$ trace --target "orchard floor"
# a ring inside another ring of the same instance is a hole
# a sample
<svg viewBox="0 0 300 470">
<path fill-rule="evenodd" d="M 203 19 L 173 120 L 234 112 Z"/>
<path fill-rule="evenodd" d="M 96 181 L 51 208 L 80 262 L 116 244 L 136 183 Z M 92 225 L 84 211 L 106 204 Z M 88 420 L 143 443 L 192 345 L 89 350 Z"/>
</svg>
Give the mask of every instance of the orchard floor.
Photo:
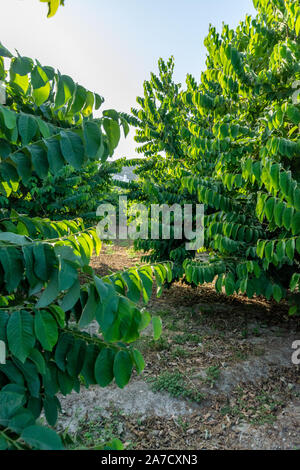
<svg viewBox="0 0 300 470">
<path fill-rule="evenodd" d="M 243 296 L 228 297 L 223 294 L 217 294 L 210 284 L 195 289 L 177 282 L 158 299 L 154 297 L 146 308 L 153 314 L 160 315 L 163 321 L 163 336 L 155 343 L 151 337 L 152 332 L 148 327 L 136 346 L 143 352 L 146 363 L 146 370 L 139 376 L 134 373 L 130 384 L 122 390 L 113 385 L 105 389 L 93 386 L 87 391 L 83 386 L 80 394 L 74 393 L 61 400 L 63 411 L 57 427 L 70 439 L 70 447 L 94 447 L 117 436 L 129 449 L 189 450 L 212 449 L 300 449 L 300 367 L 292 363 L 293 342 L 300 339 L 300 321 L 295 318 L 288 318 L 288 306 L 283 301 L 280 305 L 258 298 L 250 300 Z M 98 274 L 104 275 L 131 267 L 139 263 L 139 258 L 129 246 L 114 245 L 104 247 L 102 254 L 92 260 L 92 265 Z"/>
</svg>

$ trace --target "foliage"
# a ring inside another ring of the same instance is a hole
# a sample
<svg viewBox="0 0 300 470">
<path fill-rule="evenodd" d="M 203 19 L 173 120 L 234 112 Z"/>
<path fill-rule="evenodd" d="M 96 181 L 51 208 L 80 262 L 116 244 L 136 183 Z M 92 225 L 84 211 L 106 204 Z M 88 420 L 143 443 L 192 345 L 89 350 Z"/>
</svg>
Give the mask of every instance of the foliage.
<svg viewBox="0 0 300 470">
<path fill-rule="evenodd" d="M 20 204 L 30 212 L 30 203 L 24 204 L 28 187 L 34 180 L 42 192 L 44 181 L 58 183 L 57 174 L 61 178 L 70 171 L 78 171 L 82 177 L 86 168 L 104 165 L 119 142 L 121 125 L 127 133 L 128 126 L 121 115 L 113 110 L 104 111 L 99 119 L 93 118 L 93 111 L 99 109 L 103 101 L 100 96 L 73 82 L 71 78 L 26 57 L 14 56 L 0 43 L 0 78 L 4 81 L 7 98 L 6 103 L 0 106 L 0 192 L 3 203 L 0 212 L 0 340 L 6 347 L 6 363 L 0 365 L 0 449 L 62 449 L 61 439 L 51 428 L 39 426 L 37 420 L 43 411 L 50 427 L 55 425 L 61 406 L 56 394 L 68 395 L 72 390 L 79 392 L 81 380 L 87 387 L 93 383 L 105 387 L 114 380 L 121 389 L 128 383 L 134 366 L 140 373 L 145 366 L 141 354 L 131 346 L 151 320 L 151 315 L 135 307 L 141 296 L 146 304 L 152 292 L 153 280 L 155 275 L 159 296 L 165 280 L 170 280 L 171 270 L 169 263 L 136 268 L 100 279 L 89 265 L 93 252 L 99 255 L 101 244 L 94 227 L 85 228 L 81 218 L 56 221 L 16 211 Z M 156 316 L 153 320 L 154 338 L 158 337 L 161 331 L 161 322 Z M 90 334 L 84 330 L 92 321 L 96 321 L 98 334 Z M 71 204 L 66 206 L 69 210 L 68 216 L 74 214 Z"/>
<path fill-rule="evenodd" d="M 190 380 L 190 386 L 187 385 L 187 381 L 188 377 L 184 376 L 179 372 L 169 373 L 171 372 L 165 372 L 160 375 L 156 377 L 149 378 L 147 382 L 150 382 L 153 391 L 167 391 L 171 395 L 177 398 L 182 397 L 190 400 L 199 403 L 203 400 L 204 396 L 198 391 L 194 383 Z"/>
<path fill-rule="evenodd" d="M 245 293 L 251 298 L 254 294 L 278 301 L 288 296 L 291 301 L 290 313 L 294 315 L 299 307 L 300 253 L 300 175 L 299 157 L 300 145 L 299 135 L 300 113 L 299 95 L 300 63 L 300 5 L 296 0 L 253 0 L 258 13 L 254 19 L 248 16 L 234 31 L 225 25 L 220 35 L 211 25 L 205 44 L 207 51 L 206 71 L 202 73 L 200 84 L 188 74 L 184 91 L 172 78 L 174 65 L 172 57 L 167 63 L 159 60 L 159 76 L 151 74 L 151 80 L 144 83 L 144 96 L 137 99 L 139 109 L 132 109 L 132 117 L 127 120 L 137 127 L 136 141 L 141 144 L 138 151 L 144 153 L 146 158 L 136 162 L 140 181 L 134 185 L 134 196 L 153 204 L 202 203 L 205 207 L 205 241 L 203 249 L 210 253 L 209 261 L 191 259 L 191 252 L 185 252 L 185 240 L 158 241 L 140 240 L 136 244 L 138 248 L 151 251 L 151 260 L 173 259 L 178 273 L 183 268 L 186 281 L 196 285 L 216 280 L 216 291 L 225 290 L 228 295 L 240 292 Z"/>
<path fill-rule="evenodd" d="M 40 0 L 40 2 L 47 3 L 48 5 L 48 18 L 53 17 L 56 13 L 60 5 L 64 6 L 65 2 L 65 0 Z"/>
<path fill-rule="evenodd" d="M 70 219 L 81 217 L 85 223 L 94 224 L 98 219 L 96 215 L 97 208 L 100 204 L 109 202 L 116 203 L 120 190 L 114 187 L 113 175 L 119 171 L 120 164 L 120 160 L 117 162 L 102 162 L 100 165 L 97 161 L 89 163 L 80 169 L 76 170 L 70 165 L 62 167 L 55 175 L 49 173 L 43 180 L 36 176 L 30 177 L 25 187 L 22 187 L 22 194 L 18 190 L 18 194 L 12 194 L 10 199 L 2 197 L 3 203 L 6 207 L 10 204 L 19 212 L 28 214 L 32 217 L 41 215 L 55 220 Z"/>
</svg>

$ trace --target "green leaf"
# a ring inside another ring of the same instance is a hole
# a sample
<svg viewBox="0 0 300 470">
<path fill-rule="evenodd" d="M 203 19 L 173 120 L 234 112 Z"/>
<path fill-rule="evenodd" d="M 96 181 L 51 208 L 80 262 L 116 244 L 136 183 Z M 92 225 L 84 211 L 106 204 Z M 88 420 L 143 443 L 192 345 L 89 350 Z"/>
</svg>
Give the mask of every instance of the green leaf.
<svg viewBox="0 0 300 470">
<path fill-rule="evenodd" d="M 299 235 L 300 233 L 300 212 L 295 212 L 292 218 L 292 234 L 295 235 Z"/>
<path fill-rule="evenodd" d="M 139 374 L 144 370 L 145 366 L 145 362 L 142 355 L 137 349 L 133 349 L 132 351 L 132 355 L 134 363 L 136 367 L 137 373 Z"/>
<path fill-rule="evenodd" d="M 295 290 L 298 285 L 300 281 L 300 274 L 296 273 L 294 273 L 290 282 L 290 288 L 292 292 L 295 291 Z"/>
<path fill-rule="evenodd" d="M 36 243 L 33 248 L 33 252 L 35 260 L 34 265 L 34 271 L 37 278 L 42 280 L 43 281 L 47 281 L 49 278 L 49 268 L 46 255 L 45 246 L 41 243 Z"/>
<path fill-rule="evenodd" d="M 33 138 L 36 134 L 38 128 L 37 124 L 35 120 L 32 116 L 23 114 L 18 115 L 18 128 L 20 136 L 21 136 L 22 144 L 24 146 L 31 142 Z"/>
<path fill-rule="evenodd" d="M 51 352 L 53 348 L 57 342 L 58 338 L 58 327 L 56 322 L 52 315 L 46 311 L 42 311 L 37 310 L 35 313 L 34 322 L 34 327 L 36 336 L 38 340 L 41 344 L 44 349 Z"/>
<path fill-rule="evenodd" d="M 43 399 L 43 403 L 46 419 L 50 426 L 55 426 L 58 416 L 58 409 L 60 405 L 58 400 L 56 396 L 46 396 L 44 400 Z"/>
<path fill-rule="evenodd" d="M 141 296 L 141 286 L 140 279 L 136 270 L 129 270 L 131 271 L 122 273 L 122 277 L 124 280 L 128 288 L 126 296 L 135 303 L 139 301 Z"/>
<path fill-rule="evenodd" d="M 84 308 L 81 316 L 79 322 L 79 328 L 84 328 L 90 324 L 95 318 L 95 314 L 97 306 L 97 301 L 95 288 L 92 284 L 89 288 L 88 296 L 88 300 Z"/>
<path fill-rule="evenodd" d="M 9 390 L 5 391 L 0 391 L 0 400 L 1 404 L 0 411 L 0 426 L 7 427 L 10 420 L 26 402 L 26 396 L 22 393 L 17 392 L 19 391 Z"/>
<path fill-rule="evenodd" d="M 72 165 L 76 169 L 80 169 L 83 164 L 84 158 L 84 150 L 82 142 L 79 136 L 78 136 L 72 132 L 66 131 L 62 131 L 60 135 L 61 135 L 60 145 L 63 157 L 65 158 L 66 162 Z"/>
<path fill-rule="evenodd" d="M 51 304 L 58 296 L 59 294 L 58 271 L 54 271 L 52 274 L 48 283 L 39 300 L 36 305 L 36 308 L 44 308 Z"/>
<path fill-rule="evenodd" d="M 13 57 L 11 53 L 9 52 L 7 48 L 6 49 L 0 41 L 0 56 L 2 57 L 6 57 L 11 58 Z"/>
<path fill-rule="evenodd" d="M 285 255 L 285 249 L 286 247 L 285 240 L 282 240 L 278 242 L 276 246 L 276 253 L 278 257 L 279 261 L 281 261 Z"/>
<path fill-rule="evenodd" d="M 85 342 L 82 340 L 75 340 L 74 344 L 72 347 L 68 352 L 66 360 L 67 362 L 67 370 L 68 374 L 72 377 L 77 377 L 80 373 L 84 363 L 84 361 L 86 346 Z"/>
<path fill-rule="evenodd" d="M 113 367 L 114 365 L 115 353 L 112 349 L 108 348 L 104 348 L 100 353 L 97 358 L 95 365 L 95 369 L 94 371 L 95 377 L 97 384 L 101 386 L 101 387 L 105 387 L 111 383 L 114 377 Z"/>
<path fill-rule="evenodd" d="M 118 439 L 112 439 L 112 440 L 106 443 L 105 446 L 100 446 L 99 450 L 113 450 L 117 451 L 124 450 L 124 446 L 120 440 Z"/>
<path fill-rule="evenodd" d="M 77 85 L 76 88 L 74 99 L 70 112 L 72 113 L 70 114 L 75 114 L 82 110 L 85 104 L 87 96 L 87 90 L 83 87 L 79 85 Z"/>
<path fill-rule="evenodd" d="M 89 91 L 87 91 L 86 99 L 84 109 L 83 107 L 82 113 L 84 117 L 87 117 L 91 115 L 93 111 L 93 109 L 95 98 L 93 93 Z"/>
<path fill-rule="evenodd" d="M 58 77 L 57 90 L 55 98 L 55 110 L 59 109 L 60 108 L 66 104 L 71 98 L 75 90 L 75 85 L 73 81 L 69 76 L 63 75 Z"/>
<path fill-rule="evenodd" d="M 48 175 L 49 167 L 47 156 L 47 154 L 43 146 L 39 144 L 35 144 L 27 147 L 27 148 L 30 153 L 33 167 L 37 174 L 39 178 L 43 179 L 44 178 Z"/>
<path fill-rule="evenodd" d="M 35 425 L 27 427 L 21 434 L 21 439 L 31 446 L 33 449 L 44 450 L 63 450 L 63 446 L 60 437 L 52 430 L 42 426 Z"/>
<path fill-rule="evenodd" d="M 290 230 L 292 222 L 293 214 L 294 212 L 293 208 L 287 207 L 286 207 L 283 213 L 283 217 L 282 219 L 284 227 L 288 230 Z"/>
<path fill-rule="evenodd" d="M 51 88 L 50 83 L 46 83 L 44 86 L 33 90 L 33 95 L 35 104 L 39 107 L 43 105 L 48 99 L 50 94 Z"/>
<path fill-rule="evenodd" d="M 23 375 L 27 384 L 28 389 L 30 394 L 34 397 L 38 398 L 40 394 L 40 390 L 41 386 L 40 379 L 37 368 L 36 367 L 32 362 L 27 359 L 24 364 L 16 358 L 13 358 L 13 360 L 16 365 Z"/>
<path fill-rule="evenodd" d="M 21 408 L 9 421 L 8 426 L 11 430 L 18 434 L 20 434 L 25 428 L 34 424 L 35 420 L 33 414 L 27 409 L 23 409 Z"/>
<path fill-rule="evenodd" d="M 21 246 L 23 246 L 31 243 L 31 241 L 28 237 L 21 235 L 16 234 L 11 232 L 0 232 L 0 242 L 5 242 L 18 245 Z"/>
<path fill-rule="evenodd" d="M 34 90 L 39 89 L 43 87 L 48 83 L 49 79 L 47 75 L 41 66 L 37 65 L 33 68 L 33 69 L 31 73 L 31 83 Z"/>
<path fill-rule="evenodd" d="M 66 368 L 66 361 L 68 353 L 73 346 L 74 342 L 74 337 L 70 334 L 64 333 L 59 336 L 59 338 L 58 343 L 55 350 L 55 361 L 58 367 L 64 372 L 65 372 Z"/>
<path fill-rule="evenodd" d="M 35 364 L 38 371 L 41 375 L 44 375 L 46 372 L 46 367 L 45 360 L 43 356 L 38 349 L 32 349 L 30 352 L 29 356 L 28 356 L 31 361 Z"/>
<path fill-rule="evenodd" d="M 28 75 L 26 74 L 31 73 L 33 66 L 33 60 L 27 57 L 17 57 L 12 59 L 11 68 L 11 72 L 15 74 L 17 74 L 21 76 Z"/>
<path fill-rule="evenodd" d="M 65 164 L 65 162 L 61 152 L 61 149 L 59 141 L 55 139 L 53 139 L 45 141 L 48 150 L 47 155 L 49 166 L 51 173 L 55 175 Z"/>
<path fill-rule="evenodd" d="M 299 36 L 300 32 L 300 15 L 298 11 L 298 15 L 296 21 L 295 27 L 296 35 Z"/>
<path fill-rule="evenodd" d="M 61 306 L 62 309 L 66 312 L 72 309 L 77 302 L 80 296 L 80 285 L 79 281 L 76 281 L 75 283 L 65 296 L 62 301 Z"/>
<path fill-rule="evenodd" d="M 65 325 L 66 316 L 64 310 L 60 307 L 58 305 L 52 304 L 49 308 L 50 310 L 57 322 L 60 327 L 63 328 Z"/>
<path fill-rule="evenodd" d="M 127 351 L 122 350 L 117 353 L 115 357 L 113 368 L 113 372 L 114 374 L 115 380 L 119 388 L 124 388 L 128 383 L 130 379 L 132 371 L 132 361 L 130 355 Z"/>
<path fill-rule="evenodd" d="M 89 158 L 94 159 L 97 157 L 97 154 L 101 145 L 102 141 L 102 135 L 98 125 L 94 122 L 90 121 L 86 121 L 84 124 L 84 134 L 86 153 Z"/>
<path fill-rule="evenodd" d="M 294 261 L 295 247 L 295 239 L 289 239 L 286 243 L 286 253 L 288 257 L 289 257 L 291 261 Z"/>
<path fill-rule="evenodd" d="M 281 289 L 280 286 L 276 285 L 274 285 L 273 290 L 273 296 L 275 300 L 279 303 L 281 301 L 282 297 L 283 294 Z"/>
<path fill-rule="evenodd" d="M 229 296 L 233 295 L 235 291 L 235 283 L 234 278 L 232 273 L 229 273 L 225 278 L 225 282 L 224 282 L 226 294 Z"/>
<path fill-rule="evenodd" d="M 159 316 L 155 316 L 153 317 L 152 317 L 153 335 L 155 341 L 159 339 L 162 333 L 162 321 L 160 317 Z"/>
<path fill-rule="evenodd" d="M 142 290 L 143 298 L 145 303 L 148 303 L 152 295 L 153 281 L 152 275 L 152 271 L 150 267 L 143 267 L 138 270 L 138 274 L 142 282 L 142 286 L 143 286 Z"/>
<path fill-rule="evenodd" d="M 18 286 L 22 278 L 23 278 L 24 270 L 22 258 L 18 250 L 14 247 L 10 247 L 4 248 L 0 247 L 0 261 L 2 265 L 4 272 L 4 279 L 6 284 L 6 288 L 9 293 L 13 292 Z"/>
<path fill-rule="evenodd" d="M 290 105 L 287 109 L 287 115 L 288 117 L 294 124 L 299 125 L 300 121 L 300 111 L 297 106 Z"/>
<path fill-rule="evenodd" d="M 10 130 L 14 129 L 16 127 L 17 115 L 16 113 L 2 106 L 0 106 L 0 111 L 3 117 L 4 121 L 4 125 Z"/>
<path fill-rule="evenodd" d="M 269 198 L 266 204 L 265 209 L 265 213 L 268 220 L 271 221 L 273 217 L 275 204 L 275 199 L 273 198 Z"/>
<path fill-rule="evenodd" d="M 120 128 L 118 122 L 112 119 L 108 119 L 107 118 L 103 119 L 103 124 L 107 137 L 108 137 L 111 151 L 110 153 L 112 154 L 114 149 L 116 148 L 119 142 L 120 138 Z"/>
<path fill-rule="evenodd" d="M 32 174 L 32 169 L 31 158 L 26 154 L 19 152 L 11 156 L 13 162 L 16 164 L 17 171 L 19 176 L 23 180 L 24 184 L 26 184 L 31 176 Z"/>
<path fill-rule="evenodd" d="M 99 347 L 93 344 L 89 344 L 87 347 L 85 355 L 84 362 L 81 372 L 81 374 L 84 378 L 86 384 L 88 385 L 97 384 L 94 372 L 95 368 L 95 363 L 99 353 Z"/>
<path fill-rule="evenodd" d="M 11 315 L 8 322 L 7 327 L 7 337 L 10 350 L 13 355 L 17 357 L 20 361 L 24 363 L 26 359 L 29 355 L 35 343 L 35 340 L 33 328 L 33 317 L 27 311 L 23 310 L 21 311 L 14 311 Z"/>
</svg>

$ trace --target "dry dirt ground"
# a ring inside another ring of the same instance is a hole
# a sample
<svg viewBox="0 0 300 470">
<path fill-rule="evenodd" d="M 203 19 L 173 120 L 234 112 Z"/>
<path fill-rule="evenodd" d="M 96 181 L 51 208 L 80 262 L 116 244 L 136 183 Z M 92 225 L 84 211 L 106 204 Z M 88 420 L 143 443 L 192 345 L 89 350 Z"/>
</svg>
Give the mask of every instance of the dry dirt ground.
<svg viewBox="0 0 300 470">
<path fill-rule="evenodd" d="M 300 319 L 288 317 L 288 306 L 283 302 L 279 305 L 260 298 L 250 300 L 243 296 L 229 297 L 216 293 L 212 285 L 206 285 L 195 289 L 177 282 L 158 299 L 154 297 L 146 307 L 152 314 L 161 315 L 164 331 L 159 341 L 153 341 L 150 327 L 136 345 L 143 352 L 147 367 L 141 376 L 134 374 L 129 385 L 122 391 L 113 385 L 105 389 L 93 386 L 87 391 L 83 386 L 80 394 L 73 393 L 62 400 L 63 413 L 58 425 L 58 430 L 63 430 L 72 447 L 84 446 L 92 447 L 117 436 L 130 449 L 188 450 L 213 449 L 300 449 L 300 384 L 299 367 L 292 362 L 293 342 L 300 339 Z M 91 263 L 98 274 L 105 275 L 139 264 L 139 257 L 129 246 L 112 245 L 104 247 L 102 254 Z"/>
</svg>

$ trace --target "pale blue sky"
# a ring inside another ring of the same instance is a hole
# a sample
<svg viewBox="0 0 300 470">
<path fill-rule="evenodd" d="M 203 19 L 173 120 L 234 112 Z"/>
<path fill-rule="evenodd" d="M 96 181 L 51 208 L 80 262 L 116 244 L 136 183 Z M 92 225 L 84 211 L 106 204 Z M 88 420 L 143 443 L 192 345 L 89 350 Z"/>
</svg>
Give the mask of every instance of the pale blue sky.
<svg viewBox="0 0 300 470">
<path fill-rule="evenodd" d="M 192 73 L 197 80 L 205 66 L 205 48 L 203 44 L 210 23 L 221 29 L 223 21 L 234 28 L 247 14 L 256 14 L 251 0 L 66 0 L 66 6 L 60 9 L 54 18 L 46 19 L 46 5 L 36 0 L 0 0 L 1 28 L 0 41 L 11 50 L 18 49 L 19 53 L 37 59 L 44 65 L 52 65 L 86 87 L 105 96 L 103 109 L 114 108 L 120 111 L 130 112 L 130 107 L 136 105 L 135 100 L 136 96 L 142 93 L 142 82 L 149 77 L 151 71 L 156 73 L 159 56 L 167 59 L 170 55 L 174 55 L 176 64 L 175 79 L 184 84 L 186 73 Z M 134 131 L 131 131 L 126 141 L 122 140 L 115 156 L 135 157 Z"/>
</svg>

